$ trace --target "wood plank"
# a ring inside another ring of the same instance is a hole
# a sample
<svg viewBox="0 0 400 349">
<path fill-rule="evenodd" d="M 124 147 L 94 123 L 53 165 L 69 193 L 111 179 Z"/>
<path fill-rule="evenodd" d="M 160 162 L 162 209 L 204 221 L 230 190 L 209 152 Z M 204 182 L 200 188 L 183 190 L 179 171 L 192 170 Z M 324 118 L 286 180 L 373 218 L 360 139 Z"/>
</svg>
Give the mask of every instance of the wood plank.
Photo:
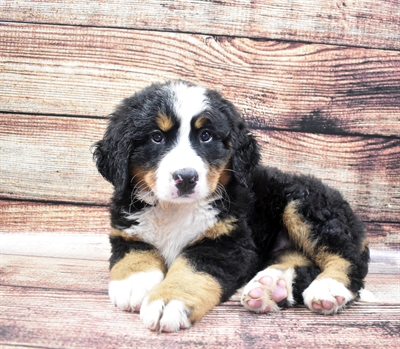
<svg viewBox="0 0 400 349">
<path fill-rule="evenodd" d="M 91 235 L 97 242 L 93 243 L 88 237 L 72 234 L 70 242 L 56 234 L 36 234 L 39 241 L 31 245 L 32 240 L 21 233 L 17 239 L 21 248 L 17 255 L 7 254 L 15 248 L 1 239 L 4 252 L 1 256 L 0 307 L 1 345 L 19 345 L 57 348 L 66 347 L 70 348 L 81 347 L 111 348 L 128 346 L 146 348 L 147 342 L 153 348 L 166 348 L 217 347 L 222 345 L 230 348 L 265 347 L 260 344 L 267 343 L 270 348 L 301 348 L 298 343 L 304 343 L 305 347 L 318 347 L 324 345 L 354 347 L 355 340 L 360 347 L 377 341 L 388 348 L 395 348 L 397 343 L 396 330 L 400 323 L 399 291 L 400 275 L 368 274 L 366 286 L 379 300 L 373 303 L 358 303 L 339 315 L 326 317 L 316 315 L 301 307 L 286 310 L 276 314 L 257 315 L 247 312 L 240 304 L 240 290 L 227 302 L 218 306 L 190 330 L 170 335 L 158 335 L 145 330 L 140 323 L 139 315 L 119 311 L 110 304 L 107 294 L 108 273 L 106 260 L 94 259 L 92 249 L 96 247 L 104 253 L 105 247 L 98 239 L 99 235 Z M 43 248 L 43 256 L 37 255 L 27 256 L 23 254 L 36 250 L 40 241 Z M 325 337 L 328 332 L 328 337 L 315 344 L 315 338 Z M 266 333 L 275 335 L 266 337 Z M 311 332 L 312 336 L 304 335 Z"/>
<path fill-rule="evenodd" d="M 2 2 L 0 6 L 0 20 L 45 23 L 63 23 L 73 25 L 118 27 L 154 30 L 176 31 L 217 35 L 223 35 L 314 42 L 384 48 L 400 48 L 400 38 L 399 27 L 400 7 L 396 0 L 381 0 L 378 5 L 373 0 L 323 2 L 316 0 L 295 0 L 288 2 L 235 0 L 213 1 L 177 1 L 171 2 L 152 0 L 144 1 L 130 1 L 116 0 L 89 2 L 81 0 L 57 1 L 52 0 L 40 1 L 19 0 Z"/>
<path fill-rule="evenodd" d="M 1 124 L 0 141 L 2 145 L 0 151 L 0 163 L 2 170 L 0 181 L 0 196 L 6 198 L 106 204 L 111 194 L 111 185 L 101 178 L 96 169 L 89 150 L 94 141 L 101 138 L 106 124 L 106 120 L 26 115 L 0 114 Z M 283 170 L 315 175 L 335 188 L 340 189 L 364 220 L 369 221 L 398 222 L 398 213 L 400 209 L 400 140 L 374 137 L 359 137 L 262 130 L 254 130 L 255 134 L 258 138 L 263 150 L 263 162 L 278 167 Z M 18 203 L 8 206 L 7 210 L 18 210 Z"/>
<path fill-rule="evenodd" d="M 0 231 L 10 233 L 22 233 L 63 234 L 67 233 L 80 235 L 90 233 L 96 233 L 100 235 L 109 233 L 110 226 L 108 208 L 105 206 L 91 206 L 68 204 L 60 204 L 44 202 L 39 202 L 0 200 L 0 218 L 1 224 Z"/>
<path fill-rule="evenodd" d="M 377 274 L 382 276 L 385 274 L 394 274 L 399 275 L 398 287 L 400 287 L 400 249 L 396 250 L 384 250 L 370 249 L 371 262 L 369 268 L 369 274 Z M 398 288 L 394 291 L 396 291 L 396 295 L 400 295 L 400 288 Z"/>
<path fill-rule="evenodd" d="M 155 334 L 143 328 L 138 315 L 119 311 L 110 305 L 106 294 L 83 292 L 72 292 L 57 290 L 0 286 L 2 300 L 0 316 L 0 321 L 3 331 L 0 341 L 2 345 L 13 344 L 31 346 L 58 348 L 64 347 L 73 348 L 79 347 L 112 348 L 129 347 L 152 348 L 202 348 L 206 347 L 249 348 L 283 348 L 357 347 L 372 348 L 378 343 L 386 348 L 398 348 L 397 332 L 400 320 L 400 312 L 398 304 L 387 304 L 359 305 L 351 307 L 341 314 L 333 316 L 318 316 L 303 308 L 295 308 L 268 315 L 259 315 L 247 313 L 236 301 L 226 303 L 215 308 L 205 318 L 190 329 L 174 334 Z"/>
<path fill-rule="evenodd" d="M 372 248 L 380 250 L 389 250 L 400 251 L 400 228 L 399 223 L 392 224 L 388 223 L 378 222 L 365 222 L 366 232 Z"/>
<path fill-rule="evenodd" d="M 4 83 L 0 87 L 0 103 L 2 111 L 45 114 L 106 116 L 120 100 L 152 82 L 183 78 L 220 90 L 224 96 L 234 102 L 253 126 L 325 133 L 345 134 L 352 133 L 393 136 L 400 136 L 400 52 L 321 45 L 184 34 L 80 27 L 48 26 L 31 24 L 1 23 L 0 55 L 2 59 L 0 77 Z"/>
<path fill-rule="evenodd" d="M 89 258 L 94 254 L 89 252 L 87 258 L 83 259 L 50 257 L 37 257 L 1 254 L 1 267 L 3 271 L 1 285 L 24 287 L 25 288 L 32 288 L 72 290 L 80 292 L 90 292 L 107 294 L 109 278 L 109 264 L 107 259 L 100 260 L 97 258 L 94 260 Z M 69 242 L 65 247 L 73 247 Z"/>
<path fill-rule="evenodd" d="M 57 258 L 60 259 L 70 259 L 100 261 L 108 261 L 110 256 L 111 248 L 107 234 L 98 234 L 88 233 L 84 234 L 66 233 L 45 233 L 47 232 L 35 233 L 24 232 L 22 233 L 0 233 L 1 247 L 1 254 L 7 255 L 48 258 L 49 260 Z M 104 265 L 100 263 L 103 269 Z"/>
<path fill-rule="evenodd" d="M 7 114 L 0 114 L 0 145 L 0 166 L 2 170 L 2 175 L 0 179 L 1 196 L 9 198 L 88 203 L 107 204 L 111 195 L 111 185 L 98 174 L 90 149 L 94 142 L 101 139 L 107 124 L 105 120 L 60 117 L 30 116 Z M 79 211 L 85 212 L 88 208 L 75 209 L 62 207 L 67 211 L 60 212 L 61 207 L 54 206 L 50 214 L 58 214 L 58 217 L 52 217 L 59 219 L 61 214 L 66 214 L 69 210 L 69 216 L 63 217 L 64 221 Z M 5 209 L 9 210 L 18 209 L 18 203 L 14 203 Z M 42 210 L 44 206 L 36 205 L 35 209 Z M 85 230 L 85 226 L 76 228 Z M 92 219 L 97 219 L 93 215 Z"/>
<path fill-rule="evenodd" d="M 400 140 L 396 139 L 340 136 L 276 131 L 261 131 L 257 130 L 253 132 L 262 146 L 262 160 L 264 164 L 275 166 L 285 171 L 310 174 L 322 180 L 329 185 L 341 191 L 357 212 L 365 220 L 398 222 L 398 214 L 400 207 Z"/>
<path fill-rule="evenodd" d="M 44 249 L 43 256 L 37 255 L 25 255 L 23 247 L 21 251 L 15 251 L 11 248 L 6 247 L 0 254 L 2 271 L 1 286 L 11 286 L 41 288 L 48 288 L 73 291 L 86 292 L 107 293 L 109 278 L 109 249 L 95 250 L 91 252 L 90 248 L 95 244 L 86 242 L 84 238 L 79 240 L 73 239 L 65 242 L 64 248 L 55 248 L 49 253 L 49 248 Z M 399 303 L 400 289 L 400 251 L 394 252 L 371 250 L 371 261 L 369 273 L 366 279 L 366 288 L 374 294 L 378 302 L 391 303 Z M 41 237 L 41 241 L 46 244 L 55 245 L 54 241 L 60 242 L 59 238 L 49 237 L 45 240 Z M 239 301 L 241 290 L 232 298 Z M 85 246 L 87 250 L 86 253 L 79 253 Z M 79 243 L 80 247 L 72 246 L 75 241 Z M 19 243 L 25 243 L 25 239 L 19 239 Z M 57 251 L 61 251 L 61 256 L 55 255 Z M 8 254 L 10 250 L 16 254 Z M 102 248 L 107 244 L 101 243 Z"/>
</svg>

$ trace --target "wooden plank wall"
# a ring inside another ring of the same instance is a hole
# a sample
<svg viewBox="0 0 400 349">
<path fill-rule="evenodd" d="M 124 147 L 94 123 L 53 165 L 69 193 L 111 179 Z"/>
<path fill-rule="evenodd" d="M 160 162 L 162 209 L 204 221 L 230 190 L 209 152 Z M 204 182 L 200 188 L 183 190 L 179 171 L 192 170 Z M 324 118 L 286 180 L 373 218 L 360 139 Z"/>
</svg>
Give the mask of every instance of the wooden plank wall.
<svg viewBox="0 0 400 349">
<path fill-rule="evenodd" d="M 233 0 L 221 1 L 161 1 L 3 0 L 0 5 L 0 208 L 1 231 L 17 233 L 33 232 L 106 233 L 108 228 L 107 202 L 112 189 L 97 173 L 91 157 L 90 147 L 104 132 L 107 116 L 119 101 L 150 83 L 182 78 L 217 89 L 236 104 L 250 124 L 263 147 L 263 162 L 285 170 L 313 174 L 342 191 L 366 224 L 373 247 L 397 249 L 400 242 L 400 8 L 397 0 L 347 0 L 323 2 L 318 0 L 264 1 Z"/>
</svg>

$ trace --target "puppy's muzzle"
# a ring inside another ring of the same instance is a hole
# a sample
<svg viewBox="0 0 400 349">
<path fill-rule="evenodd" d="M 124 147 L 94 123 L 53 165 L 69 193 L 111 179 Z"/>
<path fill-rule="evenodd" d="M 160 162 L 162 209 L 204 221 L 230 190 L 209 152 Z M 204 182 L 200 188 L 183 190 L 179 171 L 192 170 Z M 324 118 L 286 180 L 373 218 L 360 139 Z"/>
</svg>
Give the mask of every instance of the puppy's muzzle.
<svg viewBox="0 0 400 349">
<path fill-rule="evenodd" d="M 198 174 L 196 170 L 191 168 L 186 168 L 175 171 L 172 175 L 173 179 L 175 182 L 175 186 L 177 187 L 179 196 L 183 196 L 191 194 L 194 192 L 194 189 L 198 182 L 199 178 Z"/>
</svg>

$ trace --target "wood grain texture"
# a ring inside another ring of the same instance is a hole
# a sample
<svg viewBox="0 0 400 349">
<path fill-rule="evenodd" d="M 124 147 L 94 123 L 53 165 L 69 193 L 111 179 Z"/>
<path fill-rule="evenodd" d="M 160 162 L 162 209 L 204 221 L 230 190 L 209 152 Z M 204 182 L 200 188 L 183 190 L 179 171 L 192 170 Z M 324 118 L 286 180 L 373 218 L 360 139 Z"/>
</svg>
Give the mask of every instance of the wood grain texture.
<svg viewBox="0 0 400 349">
<path fill-rule="evenodd" d="M 400 136 L 400 52 L 284 42 L 158 32 L 8 23 L 1 23 L 0 28 L 2 39 L 0 43 L 0 54 L 2 61 L 0 76 L 4 83 L 0 85 L 0 103 L 2 111 L 45 114 L 105 116 L 109 114 L 120 100 L 152 82 L 183 78 L 217 89 L 227 98 L 236 104 L 253 127 L 264 127 L 323 133 L 347 134 L 351 133 L 393 136 Z"/>
<path fill-rule="evenodd" d="M 4 200 L 0 200 L 0 222 L 1 220 L 0 232 L 15 233 L 19 232 L 51 234 L 52 233 L 62 234 L 66 233 L 79 234 L 93 233 L 100 234 L 108 234 L 110 230 L 110 225 L 108 209 L 106 206 L 90 206 L 71 204 L 63 204 L 47 202 L 37 202 Z"/>
<path fill-rule="evenodd" d="M 281 40 L 290 40 L 385 48 L 400 48 L 400 35 L 399 30 L 400 6 L 396 0 L 382 0 L 378 2 L 370 0 L 352 0 L 324 2 L 316 0 L 294 0 L 289 2 L 273 1 L 224 0 L 220 1 L 160 1 L 154 0 L 144 1 L 132 1 L 116 0 L 91 2 L 80 0 L 39 0 L 32 1 L 24 0 L 4 0 L 0 6 L 0 20 L 45 23 L 61 23 L 73 25 L 118 27 L 164 31 L 172 31 L 260 38 L 271 38 Z"/>
<path fill-rule="evenodd" d="M 218 306 L 190 330 L 170 335 L 157 335 L 143 328 L 140 322 L 139 315 L 120 311 L 110 304 L 107 294 L 108 272 L 107 261 L 105 257 L 106 245 L 99 239 L 99 235 L 55 234 L 13 234 L 14 244 L 2 240 L 1 270 L 0 289 L 0 324 L 1 328 L 0 345 L 60 348 L 90 347 L 101 348 L 137 347 L 144 348 L 188 348 L 205 347 L 250 348 L 280 348 L 357 347 L 374 348 L 378 342 L 388 348 L 396 348 L 400 321 L 399 294 L 400 274 L 371 274 L 367 276 L 366 286 L 379 300 L 374 303 L 360 303 L 345 310 L 342 314 L 333 316 L 318 316 L 301 307 L 286 310 L 276 314 L 256 315 L 248 312 L 239 304 L 240 292 L 236 293 L 229 301 Z M 387 259 L 380 258 L 379 263 L 392 263 Z M 95 258 L 95 248 L 99 253 L 99 258 Z M 39 250 L 38 245 L 42 245 L 42 256 Z M 38 241 L 32 244 L 36 237 Z"/>
<path fill-rule="evenodd" d="M 383 251 L 390 250 L 395 250 L 400 251 L 400 223 L 398 222 L 393 224 L 381 222 L 365 222 L 365 226 L 368 238 L 373 248 L 378 249 Z"/>
<path fill-rule="evenodd" d="M 0 130 L 0 164 L 2 171 L 2 175 L 0 179 L 1 196 L 10 198 L 68 202 L 107 204 L 111 195 L 111 185 L 98 174 L 90 149 L 94 142 L 101 139 L 107 124 L 106 120 L 39 116 L 29 116 L 9 114 L 0 114 L 1 125 Z"/>
<path fill-rule="evenodd" d="M 0 286 L 0 290 L 2 299 L 0 321 L 3 331 L 0 340 L 1 345 L 12 344 L 52 348 L 80 348 L 84 347 L 107 348 L 135 347 L 146 348 L 216 348 L 220 347 L 235 348 L 272 348 L 308 348 L 337 347 L 352 348 L 356 347 L 375 348 L 377 341 L 386 348 L 397 348 L 400 316 L 398 303 L 355 305 L 339 315 L 331 316 L 318 316 L 303 308 L 295 308 L 266 316 L 250 314 L 242 308 L 237 300 L 230 301 L 215 308 L 191 329 L 174 334 L 155 334 L 143 328 L 138 315 L 124 312 L 112 307 L 106 294 L 94 292 L 78 292 L 50 289 Z"/>
<path fill-rule="evenodd" d="M 397 334 L 400 318 L 398 303 L 374 304 L 353 306 L 341 314 L 327 317 L 315 315 L 303 308 L 296 308 L 269 315 L 254 315 L 244 311 L 237 300 L 220 305 L 206 315 L 204 319 L 189 330 L 170 335 L 164 334 L 158 335 L 143 328 L 138 314 L 126 313 L 112 307 L 109 303 L 107 295 L 94 292 L 71 292 L 53 289 L 24 288 L 0 286 L 2 299 L 0 321 L 3 329 L 0 344 L 15 343 L 20 345 L 39 346 L 56 348 L 63 347 L 71 348 L 76 347 L 116 348 L 125 347 L 156 348 L 224 347 L 233 348 L 265 348 L 266 344 L 274 348 L 292 348 L 351 347 L 374 348 L 377 340 L 388 348 L 397 348 Z M 315 337 L 322 339 L 316 343 Z"/>
</svg>

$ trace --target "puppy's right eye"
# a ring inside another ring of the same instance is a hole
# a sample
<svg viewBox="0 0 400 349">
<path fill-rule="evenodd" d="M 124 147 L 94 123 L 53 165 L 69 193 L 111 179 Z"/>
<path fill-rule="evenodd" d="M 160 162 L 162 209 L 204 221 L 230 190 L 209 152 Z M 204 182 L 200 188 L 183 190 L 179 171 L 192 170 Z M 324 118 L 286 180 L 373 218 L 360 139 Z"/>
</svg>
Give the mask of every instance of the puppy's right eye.
<svg viewBox="0 0 400 349">
<path fill-rule="evenodd" d="M 154 132 L 151 136 L 152 141 L 155 143 L 160 144 L 158 143 L 163 143 L 164 141 L 164 137 L 162 133 L 158 131 Z"/>
</svg>

